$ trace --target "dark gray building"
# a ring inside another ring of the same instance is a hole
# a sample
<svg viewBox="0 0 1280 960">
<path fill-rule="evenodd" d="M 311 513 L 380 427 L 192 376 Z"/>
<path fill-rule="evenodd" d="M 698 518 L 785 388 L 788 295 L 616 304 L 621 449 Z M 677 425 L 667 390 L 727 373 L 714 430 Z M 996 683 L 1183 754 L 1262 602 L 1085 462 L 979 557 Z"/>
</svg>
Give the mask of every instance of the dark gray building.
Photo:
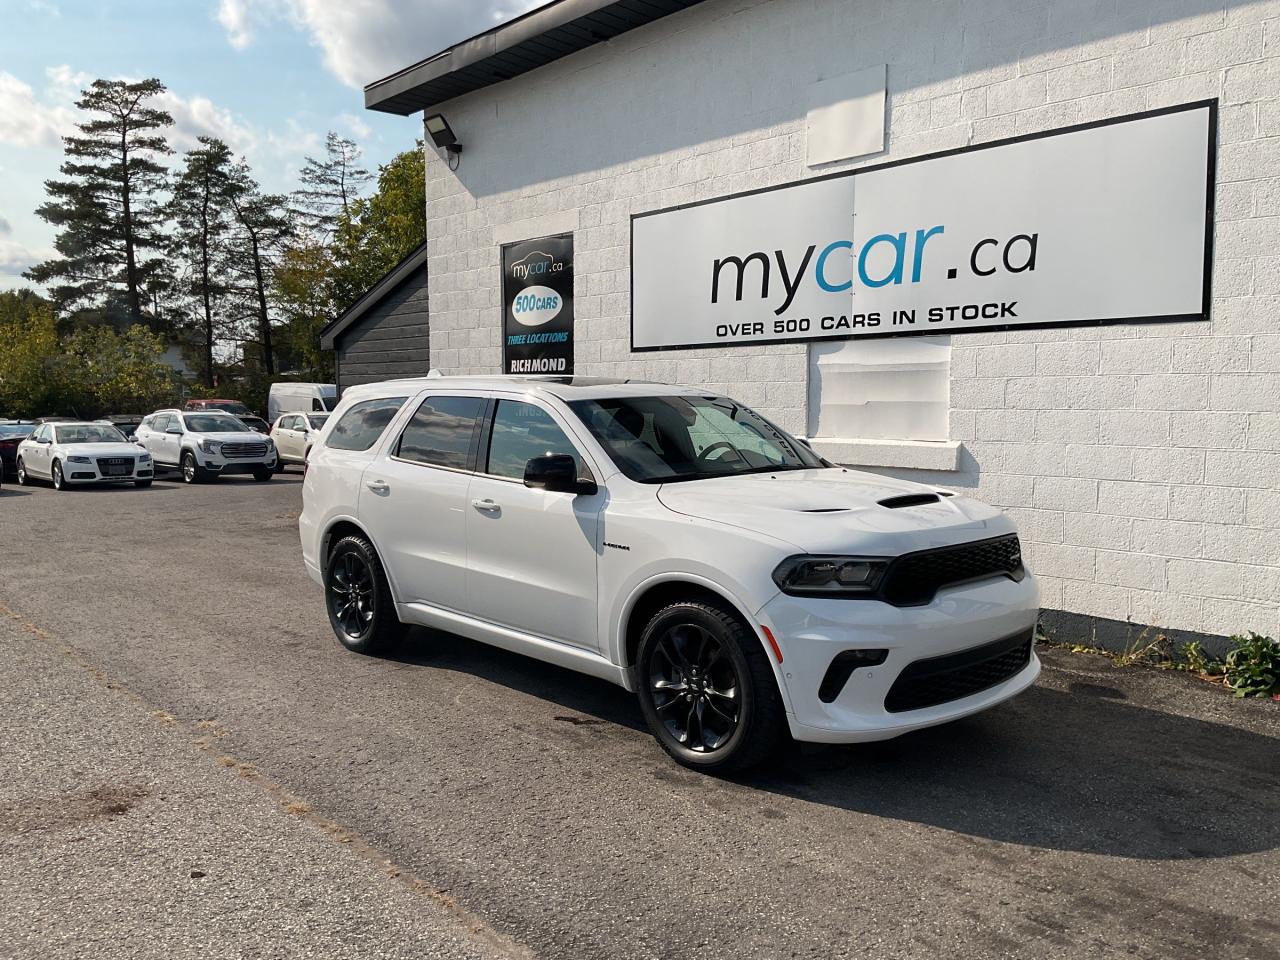
<svg viewBox="0 0 1280 960">
<path fill-rule="evenodd" d="M 427 244 L 423 242 L 321 332 L 321 348 L 335 351 L 335 380 L 340 392 L 351 385 L 400 377 L 425 375 L 430 367 L 427 274 Z"/>
</svg>

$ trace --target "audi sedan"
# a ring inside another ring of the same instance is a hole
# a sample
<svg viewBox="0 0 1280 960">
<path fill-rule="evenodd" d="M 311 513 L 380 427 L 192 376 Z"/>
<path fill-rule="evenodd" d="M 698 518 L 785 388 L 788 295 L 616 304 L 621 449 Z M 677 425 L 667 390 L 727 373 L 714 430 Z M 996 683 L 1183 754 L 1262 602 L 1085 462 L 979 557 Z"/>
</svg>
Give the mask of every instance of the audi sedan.
<svg viewBox="0 0 1280 960">
<path fill-rule="evenodd" d="M 37 427 L 32 435 L 20 443 L 17 452 L 17 480 L 23 486 L 35 479 L 48 480 L 59 492 L 71 485 L 108 482 L 131 482 L 140 487 L 150 486 L 153 479 L 153 464 L 149 454 L 127 440 L 113 425 L 88 422 L 46 422 Z"/>
</svg>

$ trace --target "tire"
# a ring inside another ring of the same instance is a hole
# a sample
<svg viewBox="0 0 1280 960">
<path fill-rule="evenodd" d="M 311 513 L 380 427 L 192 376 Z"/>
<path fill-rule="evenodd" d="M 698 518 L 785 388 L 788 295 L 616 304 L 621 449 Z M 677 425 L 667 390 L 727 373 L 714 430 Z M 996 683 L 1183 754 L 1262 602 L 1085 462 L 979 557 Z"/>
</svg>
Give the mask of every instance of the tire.
<svg viewBox="0 0 1280 960">
<path fill-rule="evenodd" d="M 21 486 L 25 486 L 29 484 L 29 478 L 23 461 L 20 457 L 16 462 L 17 483 Z"/>
<path fill-rule="evenodd" d="M 271 480 L 274 474 L 274 470 L 266 469 L 264 470 L 257 470 L 253 472 L 253 477 L 256 482 L 265 482 Z"/>
<path fill-rule="evenodd" d="M 184 451 L 181 457 L 180 464 L 180 472 L 184 483 L 190 484 L 207 482 L 209 476 L 208 472 L 200 465 L 191 451 Z"/>
<path fill-rule="evenodd" d="M 60 461 L 54 460 L 51 466 L 51 479 L 53 487 L 57 491 L 64 491 L 66 488 L 66 482 L 63 473 L 63 469 Z"/>
<path fill-rule="evenodd" d="M 147 488 L 151 486 L 153 481 L 149 479 L 145 480 L 135 480 L 134 483 L 135 487 L 140 488 Z"/>
<path fill-rule="evenodd" d="M 644 718 L 658 743 L 677 762 L 692 769 L 719 774 L 743 771 L 773 758 L 787 739 L 785 713 L 774 674 L 760 641 L 736 614 L 711 603 L 693 600 L 671 604 L 654 614 L 642 633 L 637 658 L 638 697 Z"/>
<path fill-rule="evenodd" d="M 352 535 L 340 539 L 330 551 L 325 570 L 325 603 L 331 627 L 340 643 L 353 652 L 372 655 L 390 649 L 402 639 L 405 629 L 396 614 L 394 604 L 381 563 L 371 543 L 362 536 Z"/>
</svg>

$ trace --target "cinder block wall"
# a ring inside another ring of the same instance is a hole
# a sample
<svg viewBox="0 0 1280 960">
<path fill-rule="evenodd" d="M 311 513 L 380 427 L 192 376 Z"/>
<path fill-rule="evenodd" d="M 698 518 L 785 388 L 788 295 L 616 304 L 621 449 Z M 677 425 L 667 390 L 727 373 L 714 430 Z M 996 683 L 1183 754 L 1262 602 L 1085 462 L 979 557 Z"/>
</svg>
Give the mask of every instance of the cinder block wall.
<svg viewBox="0 0 1280 960">
<path fill-rule="evenodd" d="M 1133 325 L 953 337 L 950 431 L 965 446 L 958 472 L 886 471 L 955 488 L 1005 507 L 1017 518 L 1048 608 L 1116 622 L 1219 635 L 1250 629 L 1280 635 L 1280 63 L 1280 1 L 1186 0 L 713 0 L 534 72 L 443 106 L 466 149 L 456 174 L 428 149 L 428 218 L 432 364 L 447 373 L 498 372 L 501 363 L 498 240 L 573 230 L 576 236 L 577 372 L 695 383 L 733 393 L 797 433 L 806 427 L 806 349 L 803 345 L 635 355 L 629 353 L 629 214 L 805 178 L 805 87 L 817 79 L 888 63 L 889 147 L 871 163 L 1211 97 L 1221 99 L 1212 320 L 1209 324 Z"/>
</svg>

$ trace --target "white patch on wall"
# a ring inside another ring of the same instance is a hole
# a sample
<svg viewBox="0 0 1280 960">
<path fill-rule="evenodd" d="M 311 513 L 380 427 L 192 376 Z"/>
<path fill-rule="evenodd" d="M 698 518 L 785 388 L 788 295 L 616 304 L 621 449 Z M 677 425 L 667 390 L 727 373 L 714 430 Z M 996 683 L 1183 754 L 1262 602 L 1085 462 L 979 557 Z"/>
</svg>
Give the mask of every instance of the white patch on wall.
<svg viewBox="0 0 1280 960">
<path fill-rule="evenodd" d="M 808 87 L 807 140 L 807 165 L 811 167 L 880 152 L 884 149 L 886 88 L 886 65 L 880 66 L 815 82 Z"/>
<path fill-rule="evenodd" d="M 950 336 L 814 342 L 809 345 L 809 436 L 817 438 L 914 440 L 935 441 L 948 439 Z"/>
</svg>

